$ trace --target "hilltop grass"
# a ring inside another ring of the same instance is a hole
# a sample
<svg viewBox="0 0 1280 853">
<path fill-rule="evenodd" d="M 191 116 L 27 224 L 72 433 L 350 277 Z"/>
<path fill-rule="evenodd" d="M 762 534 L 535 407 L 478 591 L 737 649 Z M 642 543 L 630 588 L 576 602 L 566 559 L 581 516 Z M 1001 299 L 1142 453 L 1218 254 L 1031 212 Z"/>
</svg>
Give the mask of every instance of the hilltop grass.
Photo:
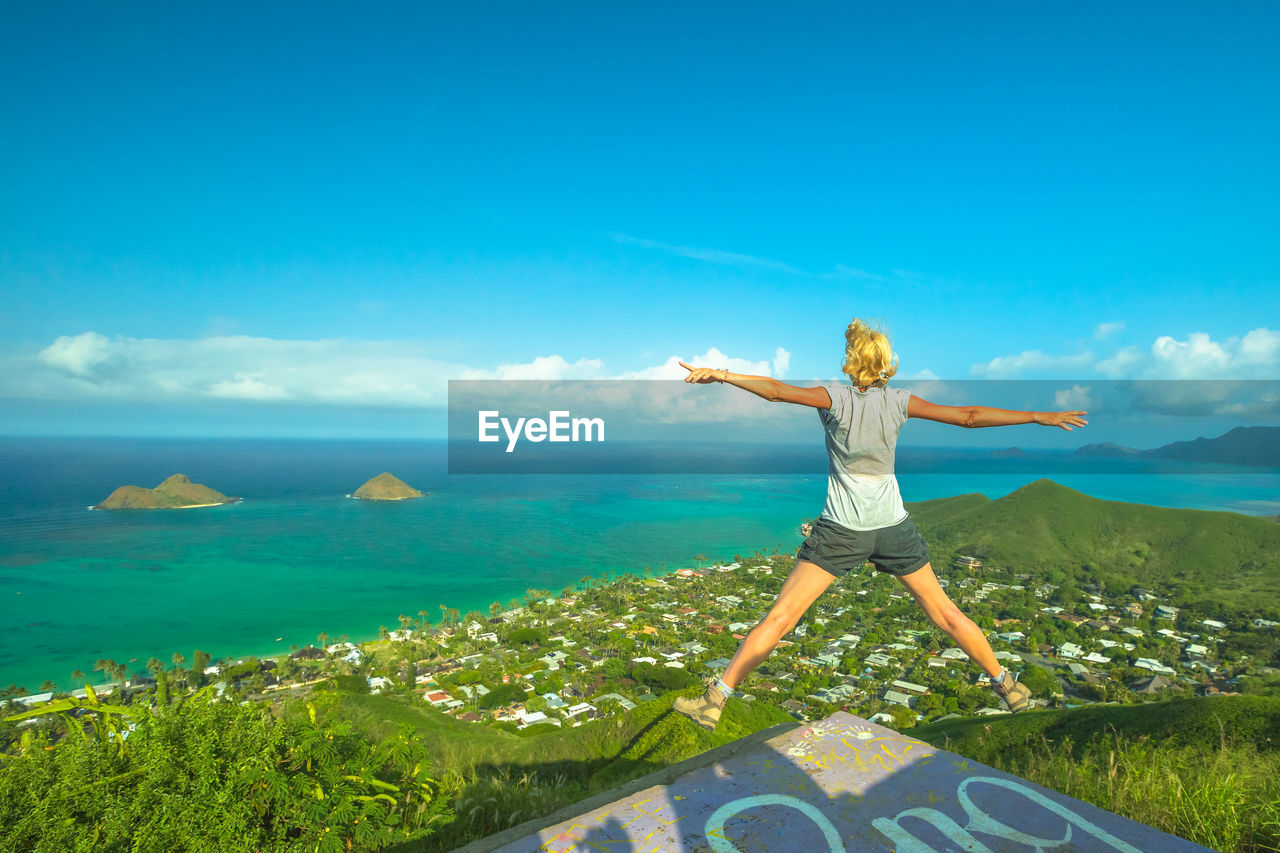
<svg viewBox="0 0 1280 853">
<path fill-rule="evenodd" d="M 1070 573 L 1085 567 L 1112 588 L 1123 589 L 1133 585 L 1168 588 L 1184 599 L 1207 597 L 1236 609 L 1248 609 L 1280 602 L 1280 526 L 1269 519 L 1228 512 L 1165 508 L 1097 499 L 1048 480 L 1039 480 L 995 501 L 980 495 L 964 495 L 909 504 L 908 508 L 936 554 L 983 553 L 987 561 L 1028 570 L 1065 569 Z"/>
<path fill-rule="evenodd" d="M 1068 711 L 1045 711 L 995 718 L 954 720 L 906 730 L 911 736 L 1139 822 L 1226 853 L 1280 850 L 1280 697 L 1211 697 L 1156 703 L 1136 707 L 1098 706 Z"/>
<path fill-rule="evenodd" d="M 730 700 L 718 729 L 710 733 L 670 710 L 675 694 L 669 694 L 615 718 L 588 722 L 577 728 L 555 729 L 528 737 L 486 726 L 460 722 L 422 703 L 396 697 L 336 691 L 316 698 L 320 719 L 342 720 L 372 740 L 388 735 L 407 722 L 426 745 L 432 760 L 432 774 L 453 792 L 455 819 L 426 838 L 396 847 L 397 853 L 428 853 L 446 851 L 558 809 L 778 723 L 795 722 L 788 713 L 768 705 Z M 287 706 L 285 713 L 306 713 L 299 704 Z"/>
</svg>

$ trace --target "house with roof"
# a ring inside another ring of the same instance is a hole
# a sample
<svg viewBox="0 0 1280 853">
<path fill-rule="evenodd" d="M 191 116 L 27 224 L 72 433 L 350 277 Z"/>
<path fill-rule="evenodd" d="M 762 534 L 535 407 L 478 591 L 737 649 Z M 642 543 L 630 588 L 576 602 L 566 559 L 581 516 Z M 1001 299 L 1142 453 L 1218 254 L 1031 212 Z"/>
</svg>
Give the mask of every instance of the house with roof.
<svg viewBox="0 0 1280 853">
<path fill-rule="evenodd" d="M 882 697 L 884 701 L 899 705 L 904 707 L 913 708 L 916 700 L 915 696 L 893 690 L 886 690 Z"/>
<path fill-rule="evenodd" d="M 1064 658 L 1073 659 L 1081 657 L 1083 653 L 1082 647 L 1077 644 L 1069 642 L 1065 642 L 1056 649 L 1059 656 Z"/>
<path fill-rule="evenodd" d="M 546 701 L 548 709 L 555 710 L 567 707 L 569 703 L 557 694 L 553 692 L 539 695 Z"/>
<path fill-rule="evenodd" d="M 600 716 L 598 710 L 589 703 L 583 702 L 566 708 L 563 713 L 565 718 L 574 720 L 574 725 L 578 725 L 584 720 L 594 719 Z"/>
<path fill-rule="evenodd" d="M 893 680 L 892 685 L 903 691 L 919 694 L 923 694 L 928 692 L 929 688 L 925 686 L 901 680 Z"/>
<path fill-rule="evenodd" d="M 599 704 L 605 702 L 616 702 L 625 712 L 633 709 L 638 706 L 628 698 L 617 693 L 610 693 L 596 697 L 593 701 Z"/>
<path fill-rule="evenodd" d="M 1110 663 L 1112 659 L 1104 656 L 1096 652 L 1091 651 L 1082 659 L 1093 663 L 1103 664 L 1104 663 Z"/>
<path fill-rule="evenodd" d="M 1139 658 L 1133 663 L 1134 667 L 1147 669 L 1155 673 L 1166 674 L 1177 674 L 1174 669 L 1166 666 L 1156 659 L 1144 658 Z"/>
<path fill-rule="evenodd" d="M 947 660 L 952 660 L 965 661 L 969 660 L 969 655 L 957 647 L 953 647 L 944 650 L 938 654 L 939 657 Z"/>
<path fill-rule="evenodd" d="M 518 714 L 520 721 L 518 728 L 522 729 L 530 725 L 541 723 L 551 723 L 559 726 L 561 722 L 557 719 L 550 718 L 543 712 L 529 712 L 525 711 Z"/>
<path fill-rule="evenodd" d="M 888 656 L 881 653 L 871 653 L 864 660 L 864 664 L 871 667 L 891 667 L 894 663 L 893 659 Z"/>
<path fill-rule="evenodd" d="M 1178 613 L 1178 609 L 1167 605 L 1157 605 L 1154 611 L 1154 615 L 1156 618 L 1175 619 Z"/>
</svg>

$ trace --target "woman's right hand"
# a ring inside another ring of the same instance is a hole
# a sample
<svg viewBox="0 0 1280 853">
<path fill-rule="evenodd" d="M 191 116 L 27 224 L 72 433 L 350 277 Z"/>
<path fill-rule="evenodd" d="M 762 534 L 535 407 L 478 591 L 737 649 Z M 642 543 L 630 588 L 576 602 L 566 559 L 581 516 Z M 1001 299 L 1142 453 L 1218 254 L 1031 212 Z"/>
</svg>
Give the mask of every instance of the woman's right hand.
<svg viewBox="0 0 1280 853">
<path fill-rule="evenodd" d="M 1037 424 L 1048 426 L 1056 426 L 1071 432 L 1075 427 L 1082 427 L 1088 423 L 1082 416 L 1087 413 L 1084 411 L 1066 411 L 1062 412 L 1037 412 L 1034 419 Z"/>
<path fill-rule="evenodd" d="M 692 372 L 683 379 L 688 383 L 706 384 L 722 381 L 726 372 L 722 369 L 714 369 L 702 367 L 694 367 L 679 360 L 679 365 Z"/>
</svg>

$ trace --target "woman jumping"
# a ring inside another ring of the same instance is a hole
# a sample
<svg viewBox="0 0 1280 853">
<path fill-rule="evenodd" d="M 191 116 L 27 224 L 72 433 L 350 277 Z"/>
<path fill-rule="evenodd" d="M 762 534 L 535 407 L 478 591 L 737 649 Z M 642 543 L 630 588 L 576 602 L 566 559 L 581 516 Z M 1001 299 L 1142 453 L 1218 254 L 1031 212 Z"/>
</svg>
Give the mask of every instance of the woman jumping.
<svg viewBox="0 0 1280 853">
<path fill-rule="evenodd" d="M 886 336 L 855 318 L 845 332 L 846 346 L 843 370 L 853 384 L 834 383 L 810 387 L 794 386 L 769 377 L 736 374 L 723 370 L 679 364 L 691 372 L 684 381 L 701 384 L 720 382 L 735 385 L 772 402 L 789 402 L 816 408 L 825 429 L 830 466 L 826 505 L 796 556 L 796 562 L 770 611 L 745 638 L 723 675 L 710 681 L 699 699 L 677 698 L 673 708 L 705 727 L 715 729 L 726 701 L 834 580 L 870 561 L 876 570 L 895 576 L 924 610 L 925 615 L 988 673 L 992 689 L 1013 714 L 1027 708 L 1031 692 L 999 664 L 982 630 L 949 599 L 934 575 L 927 546 L 904 507 L 894 472 L 895 447 L 902 425 L 911 417 L 971 428 L 1033 423 L 1070 430 L 1086 425 L 1083 411 L 1049 412 L 1016 411 L 980 406 L 947 406 L 930 403 L 904 390 L 886 387 L 898 368 Z"/>
</svg>

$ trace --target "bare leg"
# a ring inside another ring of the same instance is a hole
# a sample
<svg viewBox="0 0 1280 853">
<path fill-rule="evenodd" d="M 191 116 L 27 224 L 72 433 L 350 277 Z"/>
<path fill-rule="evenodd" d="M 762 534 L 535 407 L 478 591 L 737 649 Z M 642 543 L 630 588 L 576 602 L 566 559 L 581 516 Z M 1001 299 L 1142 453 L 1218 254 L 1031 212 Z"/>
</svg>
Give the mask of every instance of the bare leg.
<svg viewBox="0 0 1280 853">
<path fill-rule="evenodd" d="M 725 684 L 735 689 L 744 681 L 750 672 L 769 656 L 783 636 L 792 630 L 800 618 L 836 578 L 810 561 L 797 560 L 770 611 L 744 639 L 733 659 L 721 677 Z"/>
<path fill-rule="evenodd" d="M 907 576 L 898 576 L 898 580 L 907 588 L 932 622 L 950 636 L 989 676 L 993 677 L 1002 669 L 983 631 L 952 602 L 938 583 L 930 563 Z"/>
</svg>

